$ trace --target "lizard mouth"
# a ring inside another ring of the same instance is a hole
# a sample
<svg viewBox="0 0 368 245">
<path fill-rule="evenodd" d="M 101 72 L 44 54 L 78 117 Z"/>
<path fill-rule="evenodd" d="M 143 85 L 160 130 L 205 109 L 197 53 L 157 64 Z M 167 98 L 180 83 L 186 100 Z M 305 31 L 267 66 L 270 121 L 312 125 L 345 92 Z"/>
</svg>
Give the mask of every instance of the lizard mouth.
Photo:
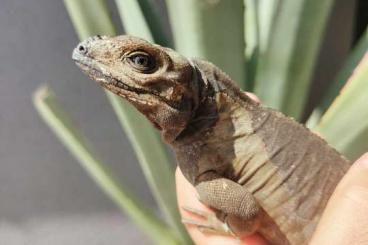
<svg viewBox="0 0 368 245">
<path fill-rule="evenodd" d="M 180 103 L 176 103 L 165 98 L 151 91 L 141 88 L 134 87 L 125 83 L 120 80 L 114 78 L 110 75 L 106 74 L 99 69 L 93 60 L 87 57 L 84 57 L 85 62 L 82 61 L 73 57 L 73 59 L 75 62 L 81 69 L 84 72 L 93 80 L 97 82 L 102 86 L 116 94 L 126 99 L 136 103 L 147 105 L 153 105 L 158 103 L 163 102 L 174 109 L 179 110 L 180 108 Z"/>
</svg>

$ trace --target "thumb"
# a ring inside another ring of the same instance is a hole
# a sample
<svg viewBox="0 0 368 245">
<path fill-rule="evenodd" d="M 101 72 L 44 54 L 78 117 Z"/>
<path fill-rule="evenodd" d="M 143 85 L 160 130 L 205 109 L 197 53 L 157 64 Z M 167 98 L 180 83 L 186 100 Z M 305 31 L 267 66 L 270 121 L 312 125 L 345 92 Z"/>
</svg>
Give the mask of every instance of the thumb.
<svg viewBox="0 0 368 245">
<path fill-rule="evenodd" d="M 341 244 L 368 244 L 368 153 L 367 153 L 356 161 L 338 185 L 335 191 L 331 197 L 310 244 L 313 245 L 324 245 L 333 244 L 337 245 Z"/>
</svg>

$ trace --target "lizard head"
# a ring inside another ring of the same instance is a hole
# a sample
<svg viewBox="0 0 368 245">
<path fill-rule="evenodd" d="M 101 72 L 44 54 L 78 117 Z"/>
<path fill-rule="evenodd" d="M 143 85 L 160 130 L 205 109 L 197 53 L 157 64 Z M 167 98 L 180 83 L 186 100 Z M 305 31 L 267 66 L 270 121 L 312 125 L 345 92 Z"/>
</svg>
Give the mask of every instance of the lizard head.
<svg viewBox="0 0 368 245">
<path fill-rule="evenodd" d="M 139 38 L 128 36 L 106 37 L 108 36 L 94 36 L 82 42 L 74 49 L 72 58 L 81 69 L 91 78 L 110 91 L 126 99 L 150 120 L 158 129 L 162 130 L 164 137 L 167 141 L 171 141 L 175 139 L 186 126 L 198 101 L 198 91 L 196 82 L 192 80 L 195 73 L 189 60 L 170 49 L 155 45 Z"/>
</svg>

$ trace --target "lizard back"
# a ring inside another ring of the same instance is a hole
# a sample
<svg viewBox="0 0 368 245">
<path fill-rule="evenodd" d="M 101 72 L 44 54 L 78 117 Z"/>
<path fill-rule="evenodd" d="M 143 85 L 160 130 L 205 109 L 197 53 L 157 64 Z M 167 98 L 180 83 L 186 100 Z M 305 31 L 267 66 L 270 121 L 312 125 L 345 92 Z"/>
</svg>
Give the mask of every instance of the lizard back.
<svg viewBox="0 0 368 245">
<path fill-rule="evenodd" d="M 311 236 L 332 192 L 350 165 L 350 162 L 331 147 L 320 137 L 291 118 L 286 117 L 281 113 L 254 103 L 233 83 L 229 77 L 211 64 L 203 61 L 196 60 L 208 83 L 217 88 L 206 108 L 212 108 L 196 118 L 207 118 L 206 123 L 193 125 L 195 133 L 180 139 L 176 147 L 179 164 L 186 177 L 195 185 L 200 182 L 200 176 L 210 171 L 214 171 L 219 174 L 238 183 L 251 192 L 262 207 L 285 235 L 291 244 L 306 244 Z M 260 229 L 260 233 L 269 233 L 270 229 L 265 225 L 265 230 Z"/>
</svg>

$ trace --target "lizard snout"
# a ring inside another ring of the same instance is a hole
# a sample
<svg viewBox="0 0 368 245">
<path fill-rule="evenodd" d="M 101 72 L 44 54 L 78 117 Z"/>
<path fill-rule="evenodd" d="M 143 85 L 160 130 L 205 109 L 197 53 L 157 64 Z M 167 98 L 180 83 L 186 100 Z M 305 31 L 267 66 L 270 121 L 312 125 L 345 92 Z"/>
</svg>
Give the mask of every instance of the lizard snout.
<svg viewBox="0 0 368 245">
<path fill-rule="evenodd" d="M 73 59 L 75 59 L 81 56 L 81 55 L 83 56 L 87 54 L 88 52 L 89 47 L 92 46 L 95 41 L 102 40 L 109 38 L 108 36 L 101 35 L 98 35 L 90 37 L 89 38 L 85 40 L 78 44 L 76 48 L 74 49 L 73 54 Z"/>
</svg>

